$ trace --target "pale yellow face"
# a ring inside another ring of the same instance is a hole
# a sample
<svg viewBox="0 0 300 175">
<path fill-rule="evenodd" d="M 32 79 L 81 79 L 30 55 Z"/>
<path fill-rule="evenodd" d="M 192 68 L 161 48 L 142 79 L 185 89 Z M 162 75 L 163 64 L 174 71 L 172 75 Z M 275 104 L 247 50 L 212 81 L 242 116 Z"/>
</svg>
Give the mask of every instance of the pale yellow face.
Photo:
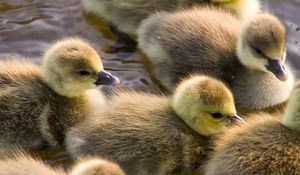
<svg viewBox="0 0 300 175">
<path fill-rule="evenodd" d="M 219 133 L 220 132 L 230 124 L 231 124 L 231 121 L 232 117 L 236 115 L 236 112 L 235 107 L 233 103 L 233 99 L 231 100 L 225 101 L 223 102 L 227 105 L 225 106 L 218 104 L 208 104 L 210 105 L 201 104 L 201 102 L 199 102 L 199 106 L 192 110 L 197 111 L 197 117 L 195 117 L 194 126 L 195 130 L 196 130 L 203 135 L 207 135 L 207 136 Z"/>
<path fill-rule="evenodd" d="M 45 53 L 43 65 L 43 76 L 46 81 L 54 90 L 63 95 L 70 96 L 76 96 L 89 89 L 95 86 L 95 84 L 99 78 L 100 72 L 103 72 L 103 67 L 100 56 L 98 54 L 88 43 L 76 38 L 69 38 L 58 42 L 51 48 Z"/>
<path fill-rule="evenodd" d="M 231 118 L 236 115 L 236 111 L 232 94 L 225 85 L 221 82 L 211 78 L 204 76 L 194 76 L 189 78 L 181 83 L 176 90 L 173 101 L 173 107 L 175 111 L 182 119 L 188 125 L 194 130 L 200 134 L 208 136 L 214 134 L 221 132 L 223 128 L 224 128 L 231 122 Z"/>
</svg>

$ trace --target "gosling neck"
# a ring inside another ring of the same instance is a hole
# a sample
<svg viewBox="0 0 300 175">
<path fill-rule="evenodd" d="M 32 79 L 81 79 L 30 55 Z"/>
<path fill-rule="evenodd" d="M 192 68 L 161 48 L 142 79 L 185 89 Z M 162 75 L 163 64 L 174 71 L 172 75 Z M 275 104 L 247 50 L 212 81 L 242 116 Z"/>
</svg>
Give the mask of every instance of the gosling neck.
<svg viewBox="0 0 300 175">
<path fill-rule="evenodd" d="M 300 100 L 300 89 L 299 89 L 294 90 L 294 91 L 290 97 L 287 108 L 286 109 L 285 113 L 283 117 L 282 124 L 288 128 L 295 131 L 300 132 L 300 110 L 299 106 Z M 298 86 L 300 87 L 299 84 Z"/>
</svg>

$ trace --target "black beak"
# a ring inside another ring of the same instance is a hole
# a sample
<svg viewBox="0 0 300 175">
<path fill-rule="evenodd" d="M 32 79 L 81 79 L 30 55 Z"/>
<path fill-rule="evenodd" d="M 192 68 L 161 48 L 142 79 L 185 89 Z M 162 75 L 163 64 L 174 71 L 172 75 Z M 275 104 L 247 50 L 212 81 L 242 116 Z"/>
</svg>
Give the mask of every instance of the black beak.
<svg viewBox="0 0 300 175">
<path fill-rule="evenodd" d="M 114 76 L 110 73 L 103 70 L 102 71 L 98 73 L 98 77 L 95 83 L 97 85 L 111 85 L 115 86 L 120 84 L 120 80 L 115 76 Z"/>
<path fill-rule="evenodd" d="M 288 75 L 283 65 L 282 65 L 280 60 L 278 60 L 268 59 L 268 66 L 266 66 L 268 70 L 274 74 L 280 81 L 286 81 L 288 79 Z"/>
<path fill-rule="evenodd" d="M 229 117 L 232 124 L 233 123 L 240 124 L 240 123 L 245 124 L 247 123 L 242 119 L 242 118 L 237 115 L 234 115 Z"/>
</svg>

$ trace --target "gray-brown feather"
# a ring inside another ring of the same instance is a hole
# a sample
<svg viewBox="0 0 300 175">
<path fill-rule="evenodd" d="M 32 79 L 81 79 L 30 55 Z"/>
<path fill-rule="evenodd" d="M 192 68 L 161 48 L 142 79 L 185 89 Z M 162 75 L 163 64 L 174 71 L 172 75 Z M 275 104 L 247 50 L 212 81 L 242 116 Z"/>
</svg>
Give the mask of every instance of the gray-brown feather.
<svg viewBox="0 0 300 175">
<path fill-rule="evenodd" d="M 42 161 L 38 160 L 35 159 L 26 155 L 18 154 L 18 156 L 14 158 L 4 159 L 5 160 L 0 160 L 0 175 L 42 175 L 40 174 L 47 175 L 66 175 L 66 174 L 63 170 L 59 169 L 54 169 L 49 166 L 45 165 Z"/>
<path fill-rule="evenodd" d="M 5 148 L 12 146 L 20 146 L 24 149 L 35 149 L 35 143 L 41 143 L 49 140 L 46 135 L 50 135 L 54 138 L 55 142 L 49 144 L 62 143 L 64 138 L 65 130 L 80 120 L 86 108 L 84 98 L 69 98 L 63 97 L 57 94 L 46 85 L 41 76 L 41 73 L 39 67 L 31 63 L 24 61 L 18 61 L 10 60 L 10 61 L 1 61 L 0 80 L 3 76 L 6 81 L 1 81 L 0 100 L 0 123 L 1 127 L 0 134 L 0 145 Z M 44 130 L 44 128 L 49 128 L 49 130 Z"/>
<path fill-rule="evenodd" d="M 69 150 L 74 157 L 89 155 L 97 155 L 109 158 L 120 164 L 127 174 L 152 174 L 170 174 L 179 170 L 179 172 L 195 168 L 201 164 L 207 156 L 208 138 L 201 136 L 193 131 L 178 117 L 174 113 L 169 104 L 169 99 L 165 97 L 161 97 L 150 95 L 135 94 L 131 93 L 130 95 L 124 94 L 113 98 L 113 103 L 107 107 L 104 111 L 96 113 L 78 126 L 73 128 L 68 132 L 66 141 Z"/>
<path fill-rule="evenodd" d="M 240 63 L 236 55 L 236 50 L 238 38 L 242 24 L 241 21 L 228 12 L 222 9 L 207 7 L 197 7 L 190 9 L 172 13 L 158 13 L 152 16 L 143 22 L 139 29 L 139 47 L 145 52 L 153 66 L 153 76 L 157 79 L 168 89 L 172 89 L 181 78 L 194 72 L 199 73 L 206 74 L 224 81 L 232 91 L 235 98 L 235 102 L 238 108 L 255 109 L 264 109 L 284 102 L 281 97 L 282 89 L 289 86 L 289 83 L 283 83 L 276 79 L 272 74 L 247 68 Z"/>
<path fill-rule="evenodd" d="M 120 30 L 126 33 L 130 34 L 135 35 L 135 31 L 138 27 L 141 21 L 149 16 L 149 15 L 159 11 L 171 11 L 182 8 L 191 6 L 197 4 L 209 3 L 209 0 L 166 0 L 162 1 L 158 0 L 151 0 L 147 1 L 141 0 L 120 1 L 116 0 L 94 0 L 89 2 L 85 1 L 81 1 L 85 4 L 91 3 L 91 5 L 86 5 L 87 9 L 99 15 L 108 21 L 114 24 Z M 92 6 L 94 7 L 87 7 Z"/>
<path fill-rule="evenodd" d="M 245 126 L 240 128 L 235 128 L 231 131 L 229 130 L 216 142 L 217 146 L 214 154 L 206 167 L 206 175 L 228 175 L 237 174 L 250 175 L 273 174 L 283 175 L 290 174 L 296 175 L 300 173 L 300 140 L 299 133 L 288 129 L 274 119 L 268 118 L 261 118 L 260 121 L 255 121 L 249 122 L 249 126 Z"/>
</svg>

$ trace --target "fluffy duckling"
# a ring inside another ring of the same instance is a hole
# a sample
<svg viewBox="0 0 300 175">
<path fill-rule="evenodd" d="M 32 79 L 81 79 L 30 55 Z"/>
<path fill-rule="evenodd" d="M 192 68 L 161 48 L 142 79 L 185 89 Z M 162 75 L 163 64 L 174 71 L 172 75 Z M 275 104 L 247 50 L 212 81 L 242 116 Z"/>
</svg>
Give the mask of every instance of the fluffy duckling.
<svg viewBox="0 0 300 175">
<path fill-rule="evenodd" d="M 0 124 L 1 128 L 0 133 L 0 150 L 6 150 L 10 147 L 19 147 L 26 150 L 31 149 L 40 149 L 46 144 L 53 145 L 63 143 L 66 129 L 78 122 L 85 114 L 89 107 L 96 105 L 100 107 L 104 102 L 104 96 L 97 90 L 91 90 L 94 86 L 106 84 L 109 85 L 115 85 L 119 83 L 118 79 L 107 72 L 103 70 L 103 66 L 100 58 L 96 51 L 86 42 L 76 38 L 68 38 L 55 43 L 45 54 L 41 68 L 34 64 L 27 61 L 15 60 L 0 61 Z M 90 101 L 90 97 L 95 97 Z"/>
<path fill-rule="evenodd" d="M 153 73 L 156 79 L 160 81 L 164 87 L 171 89 L 180 78 L 192 72 L 199 72 L 216 77 L 226 82 L 233 93 L 238 111 L 243 111 L 240 109 L 265 109 L 285 102 L 288 98 L 292 90 L 294 82 L 294 78 L 289 68 L 285 63 L 286 54 L 285 35 L 285 29 L 279 20 L 272 15 L 264 13 L 259 14 L 243 23 L 229 13 L 221 9 L 212 7 L 206 7 L 202 8 L 195 8 L 172 13 L 157 13 L 144 21 L 139 30 L 139 46 L 148 57 L 153 66 Z"/>
<path fill-rule="evenodd" d="M 106 109 L 94 111 L 85 121 L 74 127 L 67 133 L 66 142 L 68 152 L 75 158 L 87 155 L 94 155 L 108 157 L 118 163 L 124 170 L 128 174 L 150 175 L 157 174 L 170 174 L 174 172 L 179 172 L 191 169 L 196 167 L 202 163 L 208 153 L 208 148 L 209 136 L 219 133 L 231 120 L 240 119 L 236 114 L 233 98 L 231 93 L 224 84 L 217 80 L 204 76 L 194 76 L 184 81 L 178 86 L 172 99 L 162 96 L 152 95 L 132 92 L 122 93 L 112 97 L 112 100 Z"/>
<path fill-rule="evenodd" d="M 161 11 L 174 11 L 183 8 L 190 7 L 194 5 L 212 4 L 225 7 L 239 16 L 245 18 L 260 11 L 260 5 L 259 0 L 176 0 L 178 1 L 170 0 L 163 0 L 165 1 L 157 0 L 124 0 L 120 1 L 112 0 L 82 0 L 82 3 L 86 11 L 93 13 L 103 18 L 117 27 L 118 30 L 133 36 L 136 36 L 136 32 L 138 27 L 142 20 L 146 19 L 150 15 L 156 12 Z"/>
<path fill-rule="evenodd" d="M 101 158 L 93 158 L 85 159 L 76 164 L 72 169 L 71 167 L 70 173 L 67 173 L 61 169 L 55 169 L 47 165 L 40 160 L 39 160 L 27 155 L 20 153 L 11 158 L 0 160 L 0 175 L 42 175 L 40 174 L 47 175 L 68 175 L 66 174 L 73 175 L 125 175 L 122 169 L 116 164 Z"/>
<path fill-rule="evenodd" d="M 216 145 L 215 152 L 206 167 L 206 175 L 227 175 L 240 174 L 247 175 L 260 174 L 258 175 L 267 174 L 276 174 L 280 175 L 295 174 L 300 174 L 300 107 L 300 82 L 296 87 L 290 99 L 285 113 L 281 122 L 271 117 L 265 116 L 259 119 L 249 122 L 247 126 L 239 127 L 228 130 L 216 141 Z"/>
</svg>

